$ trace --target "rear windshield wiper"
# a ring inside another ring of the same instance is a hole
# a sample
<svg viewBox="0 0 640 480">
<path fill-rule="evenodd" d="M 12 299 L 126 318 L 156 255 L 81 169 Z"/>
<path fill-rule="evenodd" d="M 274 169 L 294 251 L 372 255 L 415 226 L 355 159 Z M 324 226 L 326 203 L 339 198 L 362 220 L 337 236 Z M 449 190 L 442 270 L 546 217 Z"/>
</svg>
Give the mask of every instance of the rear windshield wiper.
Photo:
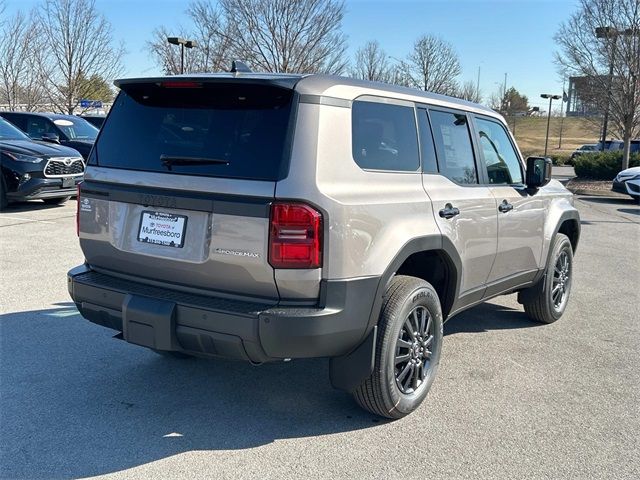
<svg viewBox="0 0 640 480">
<path fill-rule="evenodd" d="M 187 166 L 196 165 L 208 165 L 221 164 L 228 165 L 229 163 L 227 160 L 211 158 L 197 157 L 192 157 L 163 155 L 159 156 L 163 166 L 164 166 L 170 170 L 173 165 L 183 165 Z"/>
</svg>

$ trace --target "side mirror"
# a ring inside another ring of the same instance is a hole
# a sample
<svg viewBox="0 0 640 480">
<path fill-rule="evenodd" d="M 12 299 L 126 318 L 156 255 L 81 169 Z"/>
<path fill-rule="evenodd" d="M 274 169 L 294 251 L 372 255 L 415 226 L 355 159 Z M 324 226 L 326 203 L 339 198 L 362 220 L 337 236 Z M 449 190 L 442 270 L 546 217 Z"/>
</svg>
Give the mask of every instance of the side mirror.
<svg viewBox="0 0 640 480">
<path fill-rule="evenodd" d="M 43 133 L 42 136 L 42 141 L 44 141 L 52 143 L 60 144 L 60 139 L 58 135 L 54 133 Z"/>
<path fill-rule="evenodd" d="M 526 187 L 533 189 L 538 189 L 548 184 L 551 179 L 552 165 L 551 159 L 543 157 L 527 157 L 526 182 Z"/>
</svg>

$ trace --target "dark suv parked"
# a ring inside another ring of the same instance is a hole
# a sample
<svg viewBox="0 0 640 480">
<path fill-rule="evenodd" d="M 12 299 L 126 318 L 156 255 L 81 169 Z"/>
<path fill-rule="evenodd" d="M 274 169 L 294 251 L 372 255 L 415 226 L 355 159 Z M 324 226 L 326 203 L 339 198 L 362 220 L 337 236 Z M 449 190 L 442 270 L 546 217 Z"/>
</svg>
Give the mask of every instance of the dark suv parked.
<svg viewBox="0 0 640 480">
<path fill-rule="evenodd" d="M 36 199 L 40 199 L 49 204 L 58 204 L 63 203 L 76 193 L 76 185 L 82 181 L 84 170 L 84 164 L 79 152 L 70 148 L 59 145 L 47 144 L 33 141 L 18 129 L 0 117 L 0 210 L 5 208 L 10 201 L 18 201 Z"/>
<path fill-rule="evenodd" d="M 85 120 L 77 116 L 48 113 L 20 112 L 0 112 L 0 116 L 6 119 L 28 135 L 31 139 L 44 141 L 63 145 L 77 150 L 82 156 L 86 160 L 98 134 L 98 129 Z"/>
</svg>

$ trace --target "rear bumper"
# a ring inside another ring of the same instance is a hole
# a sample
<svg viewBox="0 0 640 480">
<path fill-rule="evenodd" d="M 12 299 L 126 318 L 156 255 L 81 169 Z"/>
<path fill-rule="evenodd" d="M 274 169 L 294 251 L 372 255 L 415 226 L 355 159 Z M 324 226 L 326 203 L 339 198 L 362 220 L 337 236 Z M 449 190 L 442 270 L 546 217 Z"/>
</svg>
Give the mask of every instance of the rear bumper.
<svg viewBox="0 0 640 480">
<path fill-rule="evenodd" d="M 158 350 L 179 351 L 207 356 L 215 356 L 259 362 L 271 361 L 286 358 L 333 357 L 348 353 L 358 346 L 368 333 L 367 326 L 379 278 L 371 277 L 323 282 L 319 307 L 301 307 L 277 305 L 273 302 L 247 301 L 199 295 L 150 285 L 97 272 L 82 264 L 68 272 L 68 290 L 83 317 L 92 322 L 122 332 L 123 338 L 129 342 Z"/>
</svg>

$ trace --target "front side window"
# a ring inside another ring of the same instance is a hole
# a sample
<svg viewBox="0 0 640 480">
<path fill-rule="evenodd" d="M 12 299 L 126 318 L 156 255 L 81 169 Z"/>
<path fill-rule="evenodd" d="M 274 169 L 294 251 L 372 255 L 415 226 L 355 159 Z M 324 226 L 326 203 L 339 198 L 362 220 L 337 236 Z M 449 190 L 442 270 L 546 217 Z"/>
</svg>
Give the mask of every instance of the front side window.
<svg viewBox="0 0 640 480">
<path fill-rule="evenodd" d="M 459 184 L 478 184 L 478 178 L 467 118 L 465 114 L 431 110 L 430 112 L 433 134 L 440 173 L 451 180 Z"/>
<path fill-rule="evenodd" d="M 476 118 L 480 145 L 490 184 L 523 184 L 523 179 L 521 165 L 517 154 L 513 147 L 503 126 L 496 122 L 480 118 Z"/>
<path fill-rule="evenodd" d="M 416 172 L 420 166 L 418 150 L 418 142 L 414 111 L 413 107 L 363 101 L 354 101 L 352 108 L 352 153 L 355 161 L 362 169 L 373 170 L 399 171 Z"/>
</svg>

